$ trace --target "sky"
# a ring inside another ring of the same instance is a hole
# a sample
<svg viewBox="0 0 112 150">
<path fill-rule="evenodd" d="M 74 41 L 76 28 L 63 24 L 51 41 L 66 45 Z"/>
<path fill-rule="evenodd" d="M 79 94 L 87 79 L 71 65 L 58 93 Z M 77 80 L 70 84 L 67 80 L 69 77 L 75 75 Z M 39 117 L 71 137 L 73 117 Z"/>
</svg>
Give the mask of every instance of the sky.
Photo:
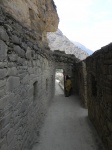
<svg viewBox="0 0 112 150">
<path fill-rule="evenodd" d="M 82 44 L 93 51 L 95 51 L 108 44 L 112 42 L 112 0 L 54 0 L 55 3 L 57 7 L 57 11 L 60 19 L 59 26 L 59 28 L 63 33 L 69 40 L 78 42 Z"/>
</svg>

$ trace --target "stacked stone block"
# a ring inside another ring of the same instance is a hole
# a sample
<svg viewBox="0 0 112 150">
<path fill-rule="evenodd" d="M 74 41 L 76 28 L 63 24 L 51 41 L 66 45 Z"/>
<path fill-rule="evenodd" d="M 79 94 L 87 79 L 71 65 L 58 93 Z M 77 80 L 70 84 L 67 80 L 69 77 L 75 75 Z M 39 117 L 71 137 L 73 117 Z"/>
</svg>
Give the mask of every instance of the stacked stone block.
<svg viewBox="0 0 112 150">
<path fill-rule="evenodd" d="M 45 42 L 39 41 L 35 38 L 37 33 L 30 29 L 24 27 L 17 21 L 8 14 L 0 7 L 0 150 L 31 150 L 32 145 L 36 142 L 38 142 L 39 132 L 44 119 L 45 115 L 54 95 L 55 83 L 55 71 L 58 67 L 58 66 L 65 70 L 65 72 L 72 72 L 72 67 L 76 60 L 75 57 L 71 59 L 71 56 L 64 55 L 51 52 L 48 48 L 48 46 L 46 50 L 44 43 Z"/>
<path fill-rule="evenodd" d="M 38 41 L 35 40 L 35 34 L 34 32 L 23 27 L 20 23 L 15 20 L 9 15 L 7 14 L 0 8 L 0 150 L 22 150 L 31 149 L 32 144 L 38 140 L 39 132 L 41 125 L 47 110 L 49 104 L 54 94 L 54 79 L 55 71 L 53 58 L 50 52 L 45 50 L 38 46 Z M 48 86 L 46 90 L 46 80 L 48 81 Z"/>
<path fill-rule="evenodd" d="M 106 46 L 101 48 L 101 50 L 96 51 L 94 54 L 86 59 L 87 71 L 87 89 L 88 107 L 88 111 L 89 117 L 95 126 L 105 145 L 107 150 L 111 150 L 112 148 L 112 45 L 110 42 L 110 44 Z"/>
<path fill-rule="evenodd" d="M 77 64 L 77 72 L 75 72 L 76 75 L 78 79 L 77 78 L 78 82 L 77 84 L 78 84 L 79 91 L 79 95 L 81 99 L 82 106 L 86 108 L 88 107 L 87 104 L 88 106 L 87 102 L 88 104 L 87 99 L 87 77 L 86 64 L 85 60 L 80 62 Z"/>
</svg>

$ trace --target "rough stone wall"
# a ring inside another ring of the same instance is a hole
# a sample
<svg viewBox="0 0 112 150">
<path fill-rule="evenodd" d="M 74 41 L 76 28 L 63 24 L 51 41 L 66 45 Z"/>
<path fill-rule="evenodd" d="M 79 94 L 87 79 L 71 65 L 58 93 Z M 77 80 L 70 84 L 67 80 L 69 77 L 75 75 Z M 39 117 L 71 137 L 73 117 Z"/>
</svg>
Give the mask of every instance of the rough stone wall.
<svg viewBox="0 0 112 150">
<path fill-rule="evenodd" d="M 68 54 L 69 55 L 65 54 L 66 53 L 58 50 L 55 50 L 53 54 L 55 61 L 55 68 L 58 69 L 63 69 L 65 74 L 66 75 L 70 75 L 71 76 L 72 75 L 72 71 L 74 66 L 74 63 L 75 65 L 78 60 L 74 55 Z"/>
<path fill-rule="evenodd" d="M 106 46 L 101 48 L 101 50 L 95 52 L 92 56 L 88 57 L 86 61 L 87 67 L 87 75 L 88 79 L 87 84 L 87 88 L 88 106 L 88 111 L 89 117 L 95 126 L 105 145 L 107 150 L 112 150 L 112 44 L 110 44 Z"/>
<path fill-rule="evenodd" d="M 87 75 L 86 66 L 86 62 L 85 61 L 81 61 L 81 62 L 77 64 L 77 75 L 76 75 L 78 79 L 77 78 L 78 81 L 79 95 L 81 99 L 82 104 L 86 109 L 87 107 Z"/>
<path fill-rule="evenodd" d="M 71 62 L 71 67 L 75 61 L 75 57 L 71 59 L 70 56 L 52 53 L 49 49 L 45 49 L 44 43 L 43 41 L 43 46 L 40 46 L 40 41 L 37 40 L 35 31 L 27 28 L 22 25 L 2 9 L 4 8 L 0 8 L 0 150 L 26 150 L 31 149 L 33 143 L 38 142 L 39 131 L 43 120 L 49 105 L 52 101 L 54 93 L 55 83 L 55 70 L 60 63 L 61 63 L 65 71 L 65 73 Z"/>
<path fill-rule="evenodd" d="M 9 15 L 7 14 L 0 8 L 0 150 L 18 150 L 22 149 L 23 150 L 30 149 L 32 145 L 36 141 L 39 134 L 39 129 L 49 104 L 54 94 L 54 82 L 55 70 L 54 63 L 52 55 L 49 51 L 42 49 L 38 48 L 38 43 L 35 38 L 35 33 L 25 28 L 21 25 Z"/>
<path fill-rule="evenodd" d="M 55 69 L 63 69 L 63 74 L 65 75 L 69 75 L 71 77 L 72 85 L 72 94 L 78 93 L 77 92 L 78 88 L 76 82 L 77 80 L 74 72 L 77 72 L 76 67 L 76 63 L 79 62 L 79 58 L 78 60 L 74 55 L 68 54 L 64 54 L 66 53 L 61 51 L 55 50 L 53 55 L 55 60 Z"/>
</svg>

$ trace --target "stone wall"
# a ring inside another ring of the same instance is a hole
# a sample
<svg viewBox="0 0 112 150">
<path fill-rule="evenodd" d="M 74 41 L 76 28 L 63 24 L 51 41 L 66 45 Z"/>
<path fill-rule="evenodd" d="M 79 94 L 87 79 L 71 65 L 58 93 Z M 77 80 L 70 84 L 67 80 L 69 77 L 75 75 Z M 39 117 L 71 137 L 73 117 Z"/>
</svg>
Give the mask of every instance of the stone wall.
<svg viewBox="0 0 112 150">
<path fill-rule="evenodd" d="M 54 83 L 55 69 L 52 54 L 50 51 L 38 48 L 38 43 L 35 38 L 35 33 L 25 28 L 21 25 L 9 15 L 5 13 L 0 8 L 0 150 L 18 150 L 22 149 L 22 150 L 30 148 L 37 138 L 39 134 L 39 129 L 48 107 L 54 94 Z"/>
<path fill-rule="evenodd" d="M 53 55 L 55 60 L 55 68 L 58 69 L 63 69 L 63 74 L 65 75 L 69 75 L 71 77 L 72 85 L 72 94 L 74 94 L 78 92 L 77 79 L 76 80 L 77 75 L 74 73 L 77 73 L 77 69 L 76 65 L 78 61 L 79 63 L 79 59 L 77 59 L 74 55 L 70 54 L 65 54 L 65 52 L 61 51 L 55 50 Z"/>
<path fill-rule="evenodd" d="M 87 69 L 87 89 L 88 107 L 88 113 L 89 117 L 95 126 L 106 147 L 107 150 L 111 150 L 112 148 L 112 44 L 110 44 L 106 46 L 101 48 L 101 50 L 97 51 L 91 56 L 86 59 Z"/>
<path fill-rule="evenodd" d="M 66 75 L 70 75 L 71 77 L 74 66 L 76 63 L 77 62 L 79 61 L 74 55 L 70 54 L 66 55 L 68 54 L 65 54 L 65 52 L 57 50 L 55 50 L 53 54 L 55 61 L 55 68 L 58 69 L 63 69 L 65 74 Z"/>
<path fill-rule="evenodd" d="M 49 105 L 52 101 L 54 95 L 55 81 L 55 70 L 61 65 L 66 72 L 70 65 L 71 67 L 75 63 L 76 59 L 69 56 L 55 53 L 51 52 L 41 41 L 42 45 L 40 47 L 40 41 L 37 40 L 35 31 L 27 28 L 17 21 L 10 15 L 7 13 L 0 6 L 0 150 L 26 150 L 31 149 L 32 145 L 36 142 L 38 142 L 39 131 Z"/>
<path fill-rule="evenodd" d="M 77 63 L 77 72 L 75 72 L 75 73 L 77 77 L 77 81 L 78 79 L 77 83 L 78 85 L 79 95 L 81 99 L 82 106 L 86 108 L 87 108 L 87 75 L 86 66 L 86 62 L 84 61 L 80 61 L 82 62 Z"/>
</svg>

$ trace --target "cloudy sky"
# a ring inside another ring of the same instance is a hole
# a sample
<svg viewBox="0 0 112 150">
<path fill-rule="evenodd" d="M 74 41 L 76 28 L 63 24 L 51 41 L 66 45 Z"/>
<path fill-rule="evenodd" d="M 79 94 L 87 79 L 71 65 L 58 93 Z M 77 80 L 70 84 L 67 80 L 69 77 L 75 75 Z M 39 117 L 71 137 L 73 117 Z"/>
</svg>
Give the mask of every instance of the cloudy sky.
<svg viewBox="0 0 112 150">
<path fill-rule="evenodd" d="M 84 45 L 88 48 L 94 51 L 99 49 L 103 46 L 112 42 L 112 0 L 54 0 L 55 3 L 57 7 L 57 9 L 59 16 L 60 19 L 59 28 L 63 33 L 64 35 L 70 39 L 70 40 L 79 42 Z"/>
</svg>

